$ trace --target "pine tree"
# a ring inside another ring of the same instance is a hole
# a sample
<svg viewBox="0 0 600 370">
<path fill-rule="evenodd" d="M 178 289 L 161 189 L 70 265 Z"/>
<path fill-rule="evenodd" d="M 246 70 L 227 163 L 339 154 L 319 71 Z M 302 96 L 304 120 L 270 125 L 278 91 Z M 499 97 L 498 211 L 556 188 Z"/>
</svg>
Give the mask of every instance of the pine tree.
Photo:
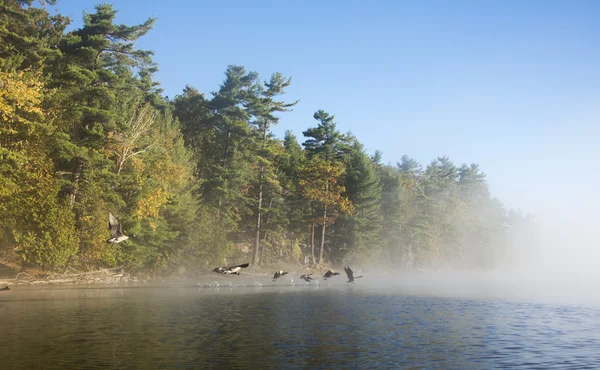
<svg viewBox="0 0 600 370">
<path fill-rule="evenodd" d="M 52 76 L 48 86 L 58 91 L 47 104 L 56 108 L 59 130 L 54 137 L 54 149 L 52 154 L 59 170 L 64 191 L 77 217 L 82 251 L 99 248 L 106 231 L 104 226 L 108 208 L 119 215 L 126 202 L 112 190 L 118 183 L 109 145 L 114 136 L 128 129 L 127 123 L 130 116 L 144 98 L 144 92 L 140 90 L 134 71 L 152 65 L 151 52 L 138 50 L 134 46 L 135 41 L 149 31 L 154 23 L 154 19 L 149 19 L 139 26 L 114 25 L 116 10 L 106 4 L 97 6 L 94 14 L 85 14 L 83 27 L 64 35 L 58 44 L 60 55 L 49 63 L 48 69 Z"/>
<path fill-rule="evenodd" d="M 373 163 L 358 140 L 354 140 L 351 151 L 345 180 L 346 194 L 354 206 L 356 211 L 353 215 L 342 217 L 335 225 L 336 232 L 339 236 L 341 242 L 347 245 L 350 252 L 355 255 L 366 257 L 370 254 L 371 258 L 377 253 L 380 246 L 380 236 L 382 219 L 380 210 L 381 204 L 381 185 L 375 171 Z"/>
<path fill-rule="evenodd" d="M 218 92 L 213 92 L 213 97 L 208 103 L 209 112 L 206 124 L 214 127 L 212 143 L 208 153 L 211 157 L 206 159 L 208 167 L 203 181 L 203 198 L 205 202 L 215 208 L 217 217 L 223 219 L 230 231 L 237 230 L 239 221 L 244 214 L 251 214 L 251 208 L 252 199 L 247 196 L 247 192 L 250 186 L 252 167 L 249 159 L 254 144 L 251 140 L 250 116 L 246 108 L 254 93 L 255 85 L 258 75 L 254 72 L 247 72 L 245 67 L 230 65 L 226 72 L 226 78 Z"/>
<path fill-rule="evenodd" d="M 319 121 L 318 125 L 303 132 L 303 135 L 308 139 L 302 144 L 307 152 L 307 156 L 317 172 L 322 165 L 321 161 L 325 161 L 333 168 L 341 167 L 341 171 L 339 175 L 344 171 L 342 163 L 347 152 L 346 138 L 336 128 L 335 117 L 322 110 L 319 110 L 312 115 L 315 120 Z M 326 227 L 328 222 L 327 211 L 328 202 L 321 201 L 328 196 L 329 188 L 328 181 L 338 182 L 340 178 L 333 178 L 324 182 L 325 186 L 323 195 L 308 198 L 314 201 L 320 199 L 317 204 L 321 206 L 322 217 L 318 218 L 313 215 L 313 220 L 311 230 L 311 238 L 312 250 L 314 251 L 314 234 L 315 224 L 314 220 L 321 220 L 321 242 L 318 265 L 322 263 L 325 244 Z M 335 169 L 333 172 L 323 171 L 323 176 L 330 176 L 338 172 Z M 313 206 L 313 212 L 317 211 Z M 314 252 L 313 253 L 313 264 L 314 262 Z"/>
<path fill-rule="evenodd" d="M 256 188 L 258 189 L 257 199 L 256 214 L 255 241 L 253 255 L 253 264 L 257 264 L 259 255 L 260 245 L 261 222 L 263 205 L 263 191 L 266 184 L 270 193 L 278 192 L 280 187 L 276 174 L 276 164 L 275 157 L 277 156 L 279 145 L 275 143 L 270 143 L 268 136 L 270 126 L 278 123 L 279 119 L 274 114 L 278 112 L 286 112 L 299 102 L 287 103 L 274 100 L 275 97 L 284 94 L 286 89 L 291 83 L 291 78 L 286 79 L 281 73 L 274 73 L 269 81 L 265 81 L 264 86 L 258 85 L 258 89 L 257 94 L 251 97 L 249 108 L 250 113 L 255 117 L 255 123 L 258 133 L 258 148 L 254 157 L 257 163 L 258 171 Z"/>
</svg>

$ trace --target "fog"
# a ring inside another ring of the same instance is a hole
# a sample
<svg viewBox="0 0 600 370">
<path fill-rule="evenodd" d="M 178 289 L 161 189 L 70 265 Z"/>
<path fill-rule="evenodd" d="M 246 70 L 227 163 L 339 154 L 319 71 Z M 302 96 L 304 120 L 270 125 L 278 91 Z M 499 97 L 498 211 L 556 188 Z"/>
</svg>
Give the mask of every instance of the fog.
<svg viewBox="0 0 600 370">
<path fill-rule="evenodd" d="M 555 201 L 547 209 L 534 215 L 537 227 L 529 244 L 507 245 L 510 259 L 496 264 L 494 268 L 486 270 L 446 270 L 422 273 L 400 278 L 404 280 L 401 285 L 415 292 L 445 296 L 499 298 L 525 300 L 546 300 L 576 303 L 589 303 L 600 304 L 600 269 L 598 265 L 600 261 L 600 231 L 596 222 L 598 205 L 594 198 L 589 198 L 588 203 L 561 204 Z"/>
<path fill-rule="evenodd" d="M 413 273 L 391 272 L 378 275 L 376 266 L 366 266 L 365 279 L 355 283 L 367 286 L 407 294 L 427 295 L 462 298 L 504 299 L 524 301 L 546 301 L 579 304 L 600 304 L 600 231 L 597 220 L 600 203 L 597 194 L 588 182 L 582 186 L 573 186 L 577 191 L 565 192 L 548 190 L 540 187 L 538 192 L 531 194 L 529 206 L 533 205 L 535 226 L 531 233 L 531 239 L 509 242 L 506 246 L 506 259 L 495 261 L 493 269 L 480 269 L 434 268 Z M 540 178 L 540 184 L 549 178 Z"/>
<path fill-rule="evenodd" d="M 528 298 L 541 297 L 572 301 L 598 301 L 600 296 L 600 229 L 599 225 L 600 195 L 598 188 L 600 181 L 597 160 L 600 150 L 596 139 L 600 133 L 600 127 L 596 123 L 595 114 L 580 115 L 564 117 L 539 131 L 519 147 L 506 141 L 501 161 L 484 167 L 488 172 L 488 180 L 492 194 L 500 199 L 508 208 L 521 209 L 524 213 L 533 215 L 536 227 L 532 234 L 533 239 L 526 242 L 509 243 L 506 247 L 509 258 L 505 261 L 496 261 L 495 269 L 484 271 L 448 271 L 422 275 L 407 280 L 414 285 L 422 285 L 426 283 L 447 295 L 463 292 L 476 292 L 479 288 L 484 289 L 486 294 Z"/>
</svg>

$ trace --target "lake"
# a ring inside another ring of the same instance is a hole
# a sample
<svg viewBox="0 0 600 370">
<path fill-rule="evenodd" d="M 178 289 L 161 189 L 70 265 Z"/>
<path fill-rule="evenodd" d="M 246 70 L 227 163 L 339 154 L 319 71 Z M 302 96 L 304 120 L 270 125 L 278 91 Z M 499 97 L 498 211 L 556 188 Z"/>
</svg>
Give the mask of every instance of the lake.
<svg viewBox="0 0 600 370">
<path fill-rule="evenodd" d="M 3 369 L 117 369 L 302 368 L 342 369 L 367 368 L 452 369 L 529 368 L 591 369 L 600 367 L 600 306 L 593 304 L 574 304 L 536 299 L 510 299 L 478 294 L 464 294 L 453 297 L 422 288 L 418 294 L 405 287 L 372 284 L 366 277 L 347 287 L 341 279 L 309 286 L 291 285 L 289 278 L 273 284 L 266 278 L 239 277 L 217 278 L 221 287 L 216 288 L 212 277 L 193 283 L 166 283 L 159 286 L 124 286 L 67 288 L 13 287 L 11 291 L 0 292 L 0 353 Z M 253 286 L 258 280 L 263 286 Z"/>
</svg>

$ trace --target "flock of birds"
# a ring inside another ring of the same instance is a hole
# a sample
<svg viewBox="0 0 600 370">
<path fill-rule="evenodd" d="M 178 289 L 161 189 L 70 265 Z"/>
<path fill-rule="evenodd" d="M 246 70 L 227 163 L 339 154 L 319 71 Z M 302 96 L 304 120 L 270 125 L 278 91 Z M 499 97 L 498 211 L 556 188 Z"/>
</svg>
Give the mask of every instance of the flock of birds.
<svg viewBox="0 0 600 370">
<path fill-rule="evenodd" d="M 249 267 L 249 263 L 245 263 L 243 264 L 227 267 L 216 267 L 212 271 L 220 274 L 233 274 L 240 275 L 241 269 Z M 349 280 L 345 283 L 354 283 L 355 279 L 362 278 L 363 276 L 354 277 L 354 273 L 350 267 L 344 267 L 344 270 Z M 290 273 L 281 270 L 279 270 L 274 273 L 272 280 L 274 282 L 279 278 Z M 329 270 L 323 275 L 323 279 L 326 280 L 332 277 L 340 274 L 340 273 Z M 304 274 L 300 276 L 300 279 L 308 283 L 316 279 L 310 277 L 314 274 L 310 274 Z"/>
<path fill-rule="evenodd" d="M 113 214 L 109 212 L 108 223 L 108 227 L 111 237 L 105 241 L 110 244 L 115 243 L 119 243 L 125 240 L 129 239 L 129 237 L 123 233 L 122 225 L 119 221 Z M 242 264 L 228 267 L 216 267 L 212 271 L 221 274 L 233 274 L 240 275 L 241 270 L 248 267 L 249 263 Z M 362 278 L 362 275 L 355 277 L 353 271 L 348 267 L 343 267 L 348 279 L 347 283 L 354 283 L 355 279 Z M 326 280 L 340 274 L 340 273 L 329 270 L 324 274 L 323 279 Z M 274 282 L 279 278 L 289 273 L 279 270 L 274 273 L 272 280 Z M 308 283 L 316 279 L 310 277 L 314 274 L 310 274 L 304 274 L 300 276 L 300 279 Z M 8 284 L 5 288 L 0 288 L 0 291 L 9 290 Z"/>
<path fill-rule="evenodd" d="M 108 226 L 111 236 L 106 242 L 109 243 L 119 243 L 130 238 L 123 234 L 121 222 L 111 213 L 109 213 L 109 222 Z M 214 272 L 222 274 L 233 274 L 240 275 L 241 269 L 249 267 L 249 263 L 245 263 L 239 265 L 227 267 L 217 267 L 213 269 Z M 362 275 L 355 277 L 353 271 L 348 267 L 343 267 L 348 279 L 347 283 L 354 283 L 355 279 L 362 278 Z M 330 270 L 324 274 L 323 279 L 326 280 L 332 277 L 341 274 Z M 274 281 L 283 276 L 289 273 L 279 270 L 275 272 L 272 280 Z M 314 279 L 310 276 L 314 274 L 304 274 L 300 276 L 300 279 L 308 283 Z"/>
</svg>

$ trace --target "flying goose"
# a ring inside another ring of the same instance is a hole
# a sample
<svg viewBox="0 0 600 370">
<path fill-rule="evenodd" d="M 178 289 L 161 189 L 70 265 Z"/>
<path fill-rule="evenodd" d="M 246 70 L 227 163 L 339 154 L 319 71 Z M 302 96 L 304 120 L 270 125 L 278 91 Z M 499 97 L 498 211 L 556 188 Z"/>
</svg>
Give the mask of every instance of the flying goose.
<svg viewBox="0 0 600 370">
<path fill-rule="evenodd" d="M 281 270 L 277 270 L 279 271 L 276 271 L 273 277 L 272 281 L 277 281 L 275 280 L 282 276 L 288 274 L 288 272 L 285 272 Z"/>
<path fill-rule="evenodd" d="M 336 275 L 340 275 L 339 274 L 338 272 L 334 272 L 330 270 L 328 270 L 323 277 L 324 280 L 326 280 L 331 277 Z"/>
<path fill-rule="evenodd" d="M 353 271 L 349 268 L 351 267 L 344 267 L 344 269 L 346 273 L 349 280 L 348 279 L 347 283 L 354 283 L 354 280 L 363 277 L 362 275 L 355 278 L 353 274 Z"/>
<path fill-rule="evenodd" d="M 243 268 L 247 268 L 249 265 L 249 263 L 246 263 L 238 265 L 229 267 L 218 267 L 214 269 L 213 268 L 213 272 L 224 274 L 235 274 L 240 275 L 239 271 Z"/>
<path fill-rule="evenodd" d="M 301 274 L 300 279 L 305 280 L 303 281 L 309 282 L 314 279 L 310 277 L 313 274 L 311 273 L 312 274 L 302 275 Z"/>
<path fill-rule="evenodd" d="M 122 229 L 122 225 L 116 217 L 111 214 L 113 213 L 109 213 L 109 229 L 111 233 L 111 238 L 110 238 L 105 242 L 110 243 L 119 243 L 129 238 L 129 237 L 123 234 Z"/>
</svg>

